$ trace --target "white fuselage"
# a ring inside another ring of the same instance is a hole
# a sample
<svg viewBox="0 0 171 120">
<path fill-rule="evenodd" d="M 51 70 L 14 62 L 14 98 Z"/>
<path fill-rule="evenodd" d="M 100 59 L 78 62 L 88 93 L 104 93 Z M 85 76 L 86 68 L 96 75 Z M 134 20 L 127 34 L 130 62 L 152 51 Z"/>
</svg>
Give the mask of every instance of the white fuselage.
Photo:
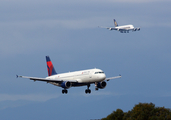
<svg viewBox="0 0 171 120">
<path fill-rule="evenodd" d="M 58 80 L 58 79 L 66 81 L 77 81 L 79 83 L 92 83 L 104 81 L 106 77 L 105 73 L 102 70 L 98 69 L 87 69 L 89 70 L 84 70 L 72 72 L 64 73 L 51 76 L 45 78 L 49 79 L 53 79 L 56 80 L 54 79 Z"/>
<path fill-rule="evenodd" d="M 121 26 L 115 27 L 117 30 L 121 30 L 119 29 L 124 30 L 133 30 L 134 28 L 134 26 L 132 25 L 125 25 Z"/>
</svg>

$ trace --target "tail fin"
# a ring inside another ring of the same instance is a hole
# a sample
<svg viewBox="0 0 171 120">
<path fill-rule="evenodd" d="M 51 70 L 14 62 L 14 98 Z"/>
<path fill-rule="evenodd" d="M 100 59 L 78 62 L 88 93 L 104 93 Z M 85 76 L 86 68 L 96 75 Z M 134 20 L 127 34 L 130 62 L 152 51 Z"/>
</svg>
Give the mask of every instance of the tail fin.
<svg viewBox="0 0 171 120">
<path fill-rule="evenodd" d="M 119 26 L 118 25 L 115 19 L 113 19 L 115 27 Z"/>
<path fill-rule="evenodd" d="M 47 68 L 48 72 L 48 76 L 54 75 L 57 74 L 54 68 L 49 56 L 46 56 Z"/>
</svg>

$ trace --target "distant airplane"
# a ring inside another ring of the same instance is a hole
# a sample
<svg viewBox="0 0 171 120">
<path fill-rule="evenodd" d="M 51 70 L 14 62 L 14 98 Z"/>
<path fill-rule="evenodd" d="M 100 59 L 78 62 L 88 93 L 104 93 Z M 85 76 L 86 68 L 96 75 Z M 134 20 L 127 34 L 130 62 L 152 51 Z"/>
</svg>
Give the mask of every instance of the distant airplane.
<svg viewBox="0 0 171 120">
<path fill-rule="evenodd" d="M 102 70 L 98 69 L 91 69 L 78 71 L 65 73 L 59 74 L 58 75 L 54 68 L 49 56 L 46 56 L 47 67 L 48 73 L 48 77 L 44 78 L 32 77 L 22 76 L 18 76 L 17 74 L 17 79 L 18 77 L 25 78 L 29 78 L 30 80 L 39 81 L 43 81 L 63 88 L 62 92 L 63 94 L 66 93 L 66 94 L 68 93 L 67 89 L 71 87 L 87 86 L 87 89 L 85 91 L 86 95 L 87 93 L 91 93 L 91 92 L 90 88 L 89 90 L 90 84 L 95 84 L 95 90 L 101 89 L 105 88 L 107 84 L 106 81 L 109 81 L 111 79 L 121 78 L 121 75 L 119 76 L 107 78 L 106 77 L 105 73 Z"/>
<path fill-rule="evenodd" d="M 116 30 L 121 32 L 122 33 L 127 33 L 125 32 L 129 33 L 129 31 L 138 31 L 141 29 L 139 28 L 134 28 L 134 26 L 132 25 L 128 25 L 118 26 L 118 25 L 115 19 L 113 19 L 115 27 L 100 27 L 102 28 L 106 28 L 110 30 Z"/>
</svg>

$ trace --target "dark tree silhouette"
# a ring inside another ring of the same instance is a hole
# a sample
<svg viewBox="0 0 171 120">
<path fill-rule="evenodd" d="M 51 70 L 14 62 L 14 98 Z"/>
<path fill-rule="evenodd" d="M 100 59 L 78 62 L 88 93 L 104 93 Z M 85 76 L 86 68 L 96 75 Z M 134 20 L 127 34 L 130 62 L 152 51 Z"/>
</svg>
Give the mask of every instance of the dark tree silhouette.
<svg viewBox="0 0 171 120">
<path fill-rule="evenodd" d="M 127 112 L 124 112 L 120 109 L 116 109 L 118 110 L 114 111 L 109 115 L 105 118 L 102 118 L 102 120 L 171 120 L 171 110 L 169 109 L 167 109 L 163 107 L 154 107 L 156 106 L 152 103 L 140 103 L 134 106 L 132 110 Z"/>
</svg>

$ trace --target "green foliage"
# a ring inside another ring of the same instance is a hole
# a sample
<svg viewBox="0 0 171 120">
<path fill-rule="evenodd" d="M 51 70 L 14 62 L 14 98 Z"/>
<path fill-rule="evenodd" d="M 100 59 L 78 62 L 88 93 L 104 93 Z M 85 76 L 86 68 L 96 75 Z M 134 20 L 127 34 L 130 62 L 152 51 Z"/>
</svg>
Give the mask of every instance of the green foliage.
<svg viewBox="0 0 171 120">
<path fill-rule="evenodd" d="M 122 110 L 120 109 L 115 110 L 117 111 L 113 111 L 113 113 L 112 113 L 109 115 L 108 115 L 106 120 L 121 120 L 123 118 L 124 114 Z"/>
<path fill-rule="evenodd" d="M 114 111 L 109 115 L 105 118 L 102 118 L 102 120 L 171 120 L 171 110 L 169 109 L 167 109 L 163 107 L 154 107 L 156 106 L 152 103 L 139 103 L 139 104 L 134 106 L 132 110 L 124 113 L 121 109 L 116 109 L 118 110 Z"/>
</svg>

